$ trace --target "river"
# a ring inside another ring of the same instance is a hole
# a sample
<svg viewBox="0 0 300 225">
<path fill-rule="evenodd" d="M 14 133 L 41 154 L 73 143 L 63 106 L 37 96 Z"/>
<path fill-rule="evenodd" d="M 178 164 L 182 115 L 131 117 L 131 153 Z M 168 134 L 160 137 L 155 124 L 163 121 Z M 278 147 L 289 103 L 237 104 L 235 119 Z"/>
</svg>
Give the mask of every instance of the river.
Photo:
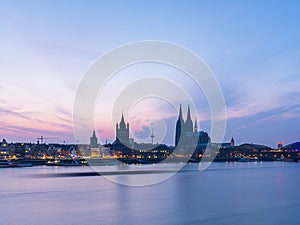
<svg viewBox="0 0 300 225">
<path fill-rule="evenodd" d="M 114 224 L 130 225 L 137 224 L 145 225 L 160 224 L 167 225 L 214 224 L 264 224 L 300 224 L 299 214 L 300 208 L 300 163 L 274 162 L 234 162 L 230 163 L 213 163 L 206 171 L 198 172 L 198 164 L 190 164 L 182 171 L 177 173 L 165 181 L 153 185 L 137 187 L 126 186 L 112 182 L 100 176 L 66 176 L 56 177 L 47 175 L 63 173 L 79 173 L 92 171 L 91 167 L 48 167 L 14 168 L 0 169 L 1 182 L 0 187 L 0 224 L 37 225 L 43 224 L 56 225 L 84 225 L 101 224 L 105 225 Z M 117 166 L 105 166 L 106 171 L 115 171 Z M 148 174 L 140 175 L 126 175 L 135 180 L 134 176 L 142 176 L 147 179 Z M 148 167 L 139 165 L 139 168 Z M 162 165 L 163 168 L 170 165 Z"/>
</svg>

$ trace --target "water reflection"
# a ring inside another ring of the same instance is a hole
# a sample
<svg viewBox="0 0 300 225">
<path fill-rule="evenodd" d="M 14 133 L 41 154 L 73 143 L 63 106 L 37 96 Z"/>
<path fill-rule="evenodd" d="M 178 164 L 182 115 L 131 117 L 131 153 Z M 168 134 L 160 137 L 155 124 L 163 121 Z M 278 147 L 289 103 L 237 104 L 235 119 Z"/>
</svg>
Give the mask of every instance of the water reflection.
<svg viewBox="0 0 300 225">
<path fill-rule="evenodd" d="M 242 224 L 265 224 L 297 224 L 298 220 L 295 216 L 300 209 L 300 200 L 298 193 L 300 182 L 297 178 L 300 174 L 298 163 L 269 162 L 262 163 L 215 163 L 207 171 L 199 172 L 196 164 L 189 164 L 179 173 L 167 180 L 158 184 L 142 187 L 130 187 L 114 183 L 100 176 L 53 177 L 49 176 L 40 177 L 36 175 L 87 173 L 94 172 L 89 168 L 36 167 L 17 169 L 0 169 L 1 174 L 0 193 L 0 203 L 2 218 L 2 224 L 61 224 L 177 224 Z M 147 179 L 149 174 L 120 175 L 119 178 L 126 182 L 130 179 Z M 112 166 L 105 169 L 112 172 L 117 169 Z M 167 169 L 172 165 L 166 165 L 163 169 Z M 143 170 L 151 168 L 141 166 Z"/>
</svg>

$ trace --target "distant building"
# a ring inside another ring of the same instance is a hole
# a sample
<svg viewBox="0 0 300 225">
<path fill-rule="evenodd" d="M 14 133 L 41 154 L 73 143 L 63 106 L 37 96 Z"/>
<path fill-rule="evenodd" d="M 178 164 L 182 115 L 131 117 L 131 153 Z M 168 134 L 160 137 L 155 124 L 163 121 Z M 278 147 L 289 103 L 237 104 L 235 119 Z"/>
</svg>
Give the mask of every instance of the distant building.
<svg viewBox="0 0 300 225">
<path fill-rule="evenodd" d="M 278 144 L 277 148 L 280 149 L 283 147 L 283 142 L 278 142 Z"/>
<path fill-rule="evenodd" d="M 94 158 L 99 158 L 100 156 L 100 149 L 98 148 L 91 148 L 91 157 Z"/>
<path fill-rule="evenodd" d="M 185 122 L 183 118 L 181 104 L 180 106 L 178 118 L 176 123 L 175 144 L 176 148 L 179 144 L 180 147 L 185 146 L 193 146 L 197 145 L 206 144 L 210 142 L 210 139 L 208 135 L 205 131 L 202 131 L 198 132 L 197 119 L 195 119 L 195 123 L 193 128 L 193 122 L 191 118 L 191 116 L 190 107 L 188 106 L 187 114 L 187 118 Z"/>
<path fill-rule="evenodd" d="M 8 144 L 6 140 L 4 139 L 3 139 L 0 145 L 0 158 L 7 158 L 9 157 L 11 152 Z"/>
<path fill-rule="evenodd" d="M 93 131 L 93 134 L 91 138 L 90 136 L 90 156 L 93 157 L 100 157 L 100 150 L 98 144 L 98 140 L 96 136 L 95 131 Z"/>
<path fill-rule="evenodd" d="M 16 143 L 12 145 L 11 148 L 13 154 L 17 157 L 25 158 L 27 153 L 29 152 L 29 147 L 23 143 Z"/>
<path fill-rule="evenodd" d="M 233 136 L 230 143 L 230 147 L 235 147 L 235 142 Z"/>
<path fill-rule="evenodd" d="M 232 137 L 230 142 L 216 143 L 213 144 L 219 145 L 221 149 L 233 149 L 235 146 L 235 142 L 233 137 Z"/>
<path fill-rule="evenodd" d="M 124 116 L 122 112 L 121 120 L 119 124 L 117 122 L 116 127 L 116 140 L 117 144 L 122 144 L 126 146 L 130 146 L 129 133 L 129 123 L 125 124 Z"/>
<path fill-rule="evenodd" d="M 93 134 L 91 138 L 90 136 L 90 148 L 98 148 L 98 140 L 96 136 L 95 131 L 93 131 Z"/>
</svg>

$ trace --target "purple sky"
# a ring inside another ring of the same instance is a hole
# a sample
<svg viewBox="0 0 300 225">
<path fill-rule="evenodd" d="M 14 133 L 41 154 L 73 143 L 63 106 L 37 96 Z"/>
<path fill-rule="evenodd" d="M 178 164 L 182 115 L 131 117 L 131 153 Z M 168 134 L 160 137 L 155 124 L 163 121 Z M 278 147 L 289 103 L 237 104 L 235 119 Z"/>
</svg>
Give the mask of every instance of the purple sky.
<svg viewBox="0 0 300 225">
<path fill-rule="evenodd" d="M 214 73 L 220 84 L 226 101 L 228 118 L 225 141 L 229 141 L 232 135 L 238 144 L 246 142 L 261 143 L 275 147 L 278 141 L 282 141 L 286 144 L 300 140 L 300 30 L 300 6 L 298 1 L 187 1 L 150 1 L 146 2 L 134 1 L 87 1 L 0 1 L 1 48 L 0 57 L 0 136 L 10 142 L 17 141 L 34 141 L 41 135 L 51 138 L 59 138 L 52 141 L 74 143 L 72 117 L 73 103 L 77 88 L 82 78 L 89 67 L 97 58 L 111 49 L 129 42 L 144 40 L 162 40 L 179 44 L 191 50 L 204 60 Z M 199 114 L 192 117 L 197 117 L 201 129 L 210 130 L 210 113 L 206 99 L 195 91 L 192 84 L 178 71 L 157 65 L 141 65 L 119 71 L 107 86 L 103 96 L 105 100 L 97 102 L 95 109 L 98 134 L 102 140 L 108 139 L 110 141 L 114 139 L 114 125 L 111 119 L 111 105 L 119 92 L 127 85 L 143 76 L 160 76 L 177 82 L 194 96 Z M 177 112 L 165 102 L 153 100 L 138 103 L 126 117 L 132 125 L 132 136 L 136 139 L 149 137 L 149 125 L 163 119 L 166 126 L 174 129 Z M 171 145 L 174 141 L 173 130 L 163 140 Z M 186 103 L 179 100 L 174 105 L 183 104 L 186 113 Z"/>
</svg>

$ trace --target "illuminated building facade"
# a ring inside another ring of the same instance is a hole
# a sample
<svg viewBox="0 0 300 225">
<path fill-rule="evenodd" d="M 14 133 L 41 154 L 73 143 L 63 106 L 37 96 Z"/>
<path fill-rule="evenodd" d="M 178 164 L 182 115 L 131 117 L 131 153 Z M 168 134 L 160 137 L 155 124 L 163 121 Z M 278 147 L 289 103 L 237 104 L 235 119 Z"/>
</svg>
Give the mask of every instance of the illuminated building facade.
<svg viewBox="0 0 300 225">
<path fill-rule="evenodd" d="M 3 140 L 0 144 L 0 158 L 7 158 L 9 157 L 11 152 L 8 144 L 6 140 L 4 138 Z"/>
</svg>

